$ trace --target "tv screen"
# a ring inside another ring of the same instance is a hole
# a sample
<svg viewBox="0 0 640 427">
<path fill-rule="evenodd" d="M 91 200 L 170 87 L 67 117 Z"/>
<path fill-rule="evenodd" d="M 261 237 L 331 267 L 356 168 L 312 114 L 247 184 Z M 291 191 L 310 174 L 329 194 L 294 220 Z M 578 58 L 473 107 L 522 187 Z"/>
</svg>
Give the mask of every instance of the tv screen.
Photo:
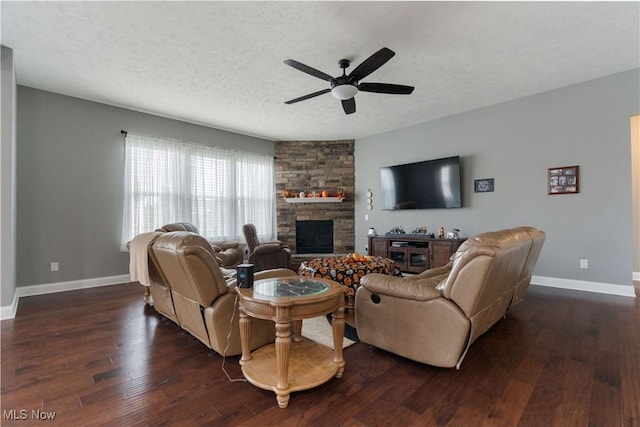
<svg viewBox="0 0 640 427">
<path fill-rule="evenodd" d="M 418 209 L 459 208 L 462 204 L 461 197 L 461 181 L 460 156 L 424 161 L 381 168 L 381 204 L 383 210 Z"/>
</svg>

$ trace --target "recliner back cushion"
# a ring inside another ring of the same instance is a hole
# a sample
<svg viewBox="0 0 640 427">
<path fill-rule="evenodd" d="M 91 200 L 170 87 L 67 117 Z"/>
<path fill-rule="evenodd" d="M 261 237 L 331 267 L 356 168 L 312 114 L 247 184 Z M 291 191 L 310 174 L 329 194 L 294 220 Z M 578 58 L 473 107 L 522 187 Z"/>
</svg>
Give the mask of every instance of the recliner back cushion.
<svg viewBox="0 0 640 427">
<path fill-rule="evenodd" d="M 521 280 L 530 277 L 540 254 L 546 237 L 545 233 L 532 227 L 519 227 L 513 230 L 516 230 L 525 233 L 528 238 L 532 240 L 531 247 L 521 274 Z"/>
<path fill-rule="evenodd" d="M 180 222 L 178 223 L 165 224 L 160 230 L 165 232 L 184 231 L 192 232 L 198 234 L 199 234 L 199 230 L 194 224 L 186 222 Z"/>
<path fill-rule="evenodd" d="M 197 302 L 207 308 L 218 296 L 227 292 L 226 283 L 213 255 L 213 250 L 207 240 L 195 233 L 179 231 L 167 233 L 157 238 L 152 247 L 153 253 L 164 273 L 172 289 L 185 297 Z"/>
<path fill-rule="evenodd" d="M 192 280 L 195 287 L 203 299 L 208 294 L 210 290 L 215 290 L 215 297 L 206 303 L 206 306 L 210 305 L 211 301 L 219 295 L 225 294 L 227 290 L 226 282 L 213 254 L 213 250 L 207 245 L 199 245 L 187 246 L 182 249 L 184 265 L 187 272 L 187 277 Z"/>
<path fill-rule="evenodd" d="M 509 229 L 495 232 L 483 233 L 464 242 L 455 254 L 451 271 L 443 286 L 443 295 L 457 303 L 469 317 L 486 308 L 502 295 L 514 288 L 523 267 L 530 245 L 530 241 L 524 241 Z"/>
<path fill-rule="evenodd" d="M 158 263 L 152 250 L 149 247 L 148 252 L 148 265 L 149 277 L 151 282 L 150 287 L 150 292 L 152 296 L 155 309 L 162 314 L 177 323 L 179 323 L 175 311 L 169 283 Z"/>
<path fill-rule="evenodd" d="M 257 236 L 257 230 L 253 224 L 244 224 L 243 227 L 243 233 L 250 252 L 253 252 L 255 248 L 261 244 Z"/>
<path fill-rule="evenodd" d="M 518 227 L 517 230 L 527 234 L 531 240 L 531 246 L 525 263 L 516 286 L 516 291 L 513 300 L 512 305 L 516 304 L 522 301 L 530 283 L 533 270 L 541 252 L 547 234 L 532 227 Z"/>
<path fill-rule="evenodd" d="M 503 230 L 499 232 L 486 233 L 475 237 L 453 261 L 452 270 L 445 284 L 444 295 L 460 307 L 471 322 L 471 329 L 469 339 L 469 344 L 487 330 L 505 314 L 515 294 L 518 281 L 531 246 L 531 240 L 526 238 L 521 231 Z"/>
</svg>

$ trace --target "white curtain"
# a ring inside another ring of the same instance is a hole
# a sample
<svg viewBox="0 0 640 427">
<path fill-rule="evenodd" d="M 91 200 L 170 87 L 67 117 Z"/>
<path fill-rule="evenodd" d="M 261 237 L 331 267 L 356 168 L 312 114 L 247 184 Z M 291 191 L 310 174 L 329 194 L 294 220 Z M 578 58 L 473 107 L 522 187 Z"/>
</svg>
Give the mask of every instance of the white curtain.
<svg viewBox="0 0 640 427">
<path fill-rule="evenodd" d="M 125 137 L 125 174 L 122 238 L 123 246 L 137 234 L 154 230 L 165 224 L 175 222 L 191 222 L 199 228 L 201 234 L 211 240 L 232 240 L 243 241 L 242 224 L 254 223 L 262 240 L 272 240 L 275 236 L 275 191 L 273 158 L 269 156 L 226 150 L 195 143 L 130 134 Z"/>
</svg>

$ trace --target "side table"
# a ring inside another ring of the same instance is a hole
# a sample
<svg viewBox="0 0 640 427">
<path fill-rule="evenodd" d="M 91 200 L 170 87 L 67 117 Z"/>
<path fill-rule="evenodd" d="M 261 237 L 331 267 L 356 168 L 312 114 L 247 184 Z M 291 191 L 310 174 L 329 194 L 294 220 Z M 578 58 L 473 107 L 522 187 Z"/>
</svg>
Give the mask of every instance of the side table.
<svg viewBox="0 0 640 427">
<path fill-rule="evenodd" d="M 342 352 L 344 328 L 344 295 L 345 289 L 342 285 L 327 279 L 290 276 L 256 281 L 253 288 L 238 288 L 240 315 L 240 334 L 242 349 L 242 355 L 240 362 L 243 374 L 250 383 L 260 388 L 274 391 L 280 408 L 287 408 L 291 392 L 312 388 L 322 384 L 334 377 L 341 378 L 344 371 L 345 363 Z M 332 331 L 335 350 L 314 342 L 301 339 L 300 334 L 303 319 L 315 317 L 333 312 Z M 276 323 L 276 336 L 275 343 L 250 352 L 252 318 L 272 320 Z M 291 325 L 293 321 L 296 334 L 296 343 L 291 343 Z"/>
</svg>

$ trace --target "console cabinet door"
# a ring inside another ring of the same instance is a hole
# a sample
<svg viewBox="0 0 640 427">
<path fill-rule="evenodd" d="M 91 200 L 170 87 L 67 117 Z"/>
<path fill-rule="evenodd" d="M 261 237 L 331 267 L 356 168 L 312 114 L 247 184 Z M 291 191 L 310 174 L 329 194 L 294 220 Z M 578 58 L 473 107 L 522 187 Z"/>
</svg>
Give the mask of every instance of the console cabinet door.
<svg viewBox="0 0 640 427">
<path fill-rule="evenodd" d="M 406 271 L 416 273 L 420 273 L 428 268 L 429 248 L 406 248 L 406 262 L 405 267 Z"/>
<path fill-rule="evenodd" d="M 388 241 L 386 238 L 374 237 L 370 238 L 370 242 L 369 249 L 370 255 L 384 257 L 388 257 L 388 247 L 387 249 Z"/>
<path fill-rule="evenodd" d="M 431 253 L 431 263 L 430 268 L 435 268 L 440 267 L 446 265 L 449 261 L 451 255 L 455 252 L 452 248 L 452 245 L 448 242 L 442 242 L 434 241 L 430 243 Z"/>
<path fill-rule="evenodd" d="M 407 253 L 406 248 L 399 248 L 389 247 L 388 258 L 392 259 L 396 264 L 398 268 L 402 271 L 407 271 L 408 262 L 407 261 Z"/>
</svg>

